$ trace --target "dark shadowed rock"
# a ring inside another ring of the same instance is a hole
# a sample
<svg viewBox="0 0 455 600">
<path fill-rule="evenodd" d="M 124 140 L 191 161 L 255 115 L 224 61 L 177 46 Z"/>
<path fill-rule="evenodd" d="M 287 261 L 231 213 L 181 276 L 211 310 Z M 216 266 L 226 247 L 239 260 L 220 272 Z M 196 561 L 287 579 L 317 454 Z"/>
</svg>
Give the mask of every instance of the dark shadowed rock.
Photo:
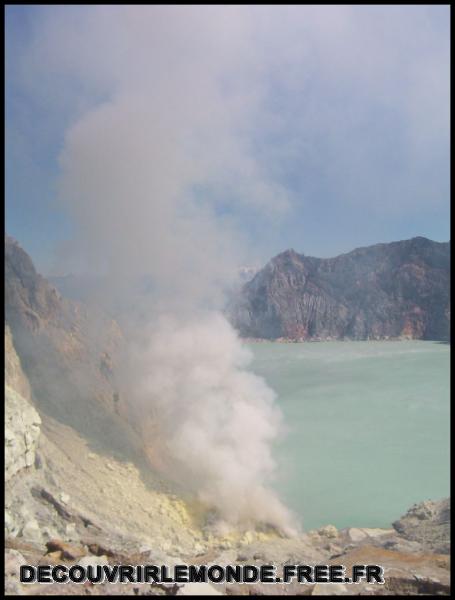
<svg viewBox="0 0 455 600">
<path fill-rule="evenodd" d="M 244 337 L 272 339 L 285 338 L 294 340 L 343 339 L 374 339 L 401 338 L 449 340 L 450 301 L 449 297 L 450 279 L 450 243 L 437 243 L 422 237 L 417 237 L 409 240 L 360 248 L 335 258 L 323 259 L 305 256 L 290 249 L 275 257 L 244 286 L 239 297 L 230 303 L 228 312 L 234 325 Z"/>
</svg>

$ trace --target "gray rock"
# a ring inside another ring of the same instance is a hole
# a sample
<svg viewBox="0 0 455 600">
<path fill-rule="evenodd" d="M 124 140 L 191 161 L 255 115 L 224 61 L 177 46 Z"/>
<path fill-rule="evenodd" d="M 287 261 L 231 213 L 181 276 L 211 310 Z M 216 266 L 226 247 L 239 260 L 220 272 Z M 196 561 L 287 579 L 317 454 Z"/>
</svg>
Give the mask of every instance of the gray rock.
<svg viewBox="0 0 455 600">
<path fill-rule="evenodd" d="M 81 558 L 77 560 L 77 564 L 84 567 L 93 566 L 93 567 L 106 565 L 109 564 L 109 560 L 107 556 L 103 555 L 104 556 L 86 556 Z"/>
<path fill-rule="evenodd" d="M 6 384 L 5 395 L 5 481 L 8 481 L 20 471 L 26 468 L 30 468 L 35 463 L 35 450 L 40 433 L 41 418 L 32 405 L 16 391 Z"/>
<path fill-rule="evenodd" d="M 334 595 L 350 595 L 352 590 L 348 585 L 344 584 L 338 584 L 318 583 L 312 588 L 311 595 L 315 596 Z"/>
<path fill-rule="evenodd" d="M 201 596 L 205 595 L 221 595 L 221 592 L 212 585 L 208 583 L 187 583 L 179 587 L 178 594 L 179 595 Z"/>
<path fill-rule="evenodd" d="M 31 394 L 29 382 L 22 369 L 21 362 L 14 346 L 10 328 L 6 325 L 5 330 L 5 481 L 7 482 L 19 472 L 34 465 L 36 448 L 40 434 L 41 418 L 30 402 Z"/>
<path fill-rule="evenodd" d="M 19 532 L 20 532 L 21 526 L 17 521 L 13 512 L 5 510 L 5 536 L 14 538 L 18 536 Z"/>
<path fill-rule="evenodd" d="M 320 529 L 316 532 L 321 536 L 331 539 L 337 538 L 339 536 L 339 532 L 335 526 L 331 525 L 328 525 Z"/>
<path fill-rule="evenodd" d="M 36 519 L 31 518 L 24 526 L 21 531 L 20 536 L 26 540 L 32 542 L 39 543 L 43 541 L 43 536 L 39 525 Z"/>
<path fill-rule="evenodd" d="M 406 553 L 417 553 L 423 551 L 423 547 L 419 542 L 407 540 L 400 537 L 400 539 L 390 540 L 385 542 L 383 546 L 386 549 L 392 550 L 397 552 Z"/>
<path fill-rule="evenodd" d="M 426 501 L 411 507 L 405 515 L 393 523 L 393 526 L 400 535 L 407 540 L 416 542 L 422 545 L 425 550 L 447 554 L 450 550 L 450 498 L 438 501 Z"/>
<path fill-rule="evenodd" d="M 64 504 L 68 504 L 69 500 L 70 500 L 70 496 L 67 494 L 63 492 L 61 493 L 60 494 L 60 501 Z"/>
</svg>

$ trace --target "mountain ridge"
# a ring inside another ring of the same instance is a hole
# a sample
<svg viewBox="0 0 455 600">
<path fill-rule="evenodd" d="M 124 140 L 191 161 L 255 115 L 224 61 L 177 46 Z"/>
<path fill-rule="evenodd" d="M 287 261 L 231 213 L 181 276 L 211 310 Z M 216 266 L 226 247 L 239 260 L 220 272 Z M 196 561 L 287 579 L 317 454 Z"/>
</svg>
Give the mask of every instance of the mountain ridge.
<svg viewBox="0 0 455 600">
<path fill-rule="evenodd" d="M 420 236 L 405 240 L 357 248 L 347 253 L 331 258 L 318 258 L 304 255 L 289 249 L 272 258 L 242 289 L 239 295 L 229 303 L 227 311 L 231 321 L 242 336 L 263 339 L 286 339 L 298 341 L 332 339 L 380 339 L 399 338 L 449 340 L 450 315 L 449 299 L 450 277 L 450 242 L 436 242 Z"/>
</svg>

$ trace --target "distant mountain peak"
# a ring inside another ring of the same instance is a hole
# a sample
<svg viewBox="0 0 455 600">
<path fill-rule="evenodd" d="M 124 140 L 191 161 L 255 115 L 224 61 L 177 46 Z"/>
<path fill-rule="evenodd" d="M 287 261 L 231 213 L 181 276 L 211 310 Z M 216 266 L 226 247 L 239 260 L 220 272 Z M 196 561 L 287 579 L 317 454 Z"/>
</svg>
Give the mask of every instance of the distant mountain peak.
<svg viewBox="0 0 455 600">
<path fill-rule="evenodd" d="M 445 340 L 449 338 L 450 242 L 440 243 L 418 236 L 411 239 L 359 248 L 333 258 L 324 259 L 304 256 L 290 249 L 278 254 L 244 286 L 240 295 L 228 308 L 234 326 L 246 337 L 273 339 L 282 338 L 301 340 L 340 339 L 369 339 L 408 338 Z"/>
</svg>

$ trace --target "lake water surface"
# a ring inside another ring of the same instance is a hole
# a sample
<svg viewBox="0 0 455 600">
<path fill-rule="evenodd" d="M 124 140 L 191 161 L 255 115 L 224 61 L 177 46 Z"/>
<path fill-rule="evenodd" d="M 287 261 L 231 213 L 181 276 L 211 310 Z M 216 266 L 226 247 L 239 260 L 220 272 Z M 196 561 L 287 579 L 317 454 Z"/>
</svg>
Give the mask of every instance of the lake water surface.
<svg viewBox="0 0 455 600">
<path fill-rule="evenodd" d="M 285 418 L 287 434 L 276 446 L 275 454 L 280 462 L 279 480 L 275 484 L 282 497 L 301 518 L 305 531 L 331 523 L 340 528 L 349 526 L 370 527 L 387 527 L 414 503 L 429 499 L 437 499 L 449 496 L 449 365 L 450 345 L 441 343 L 417 341 L 371 342 L 326 342 L 293 344 L 263 343 L 248 344 L 254 355 L 252 370 L 263 377 L 276 393 Z"/>
</svg>

